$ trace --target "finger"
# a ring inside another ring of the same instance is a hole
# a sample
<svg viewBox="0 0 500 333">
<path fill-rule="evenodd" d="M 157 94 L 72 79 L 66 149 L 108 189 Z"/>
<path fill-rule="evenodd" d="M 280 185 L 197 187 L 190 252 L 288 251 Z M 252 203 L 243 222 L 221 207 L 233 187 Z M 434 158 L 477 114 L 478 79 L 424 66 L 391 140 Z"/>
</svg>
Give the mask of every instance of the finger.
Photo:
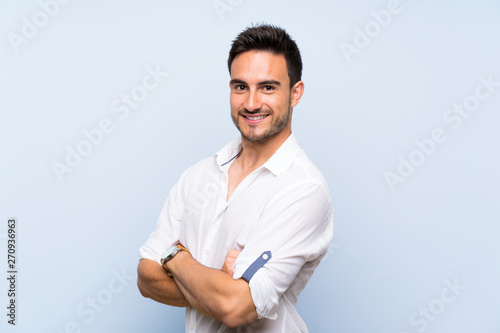
<svg viewBox="0 0 500 333">
<path fill-rule="evenodd" d="M 240 250 L 236 250 L 235 249 L 228 251 L 228 252 L 227 256 L 230 257 L 237 257 L 241 252 Z"/>
</svg>

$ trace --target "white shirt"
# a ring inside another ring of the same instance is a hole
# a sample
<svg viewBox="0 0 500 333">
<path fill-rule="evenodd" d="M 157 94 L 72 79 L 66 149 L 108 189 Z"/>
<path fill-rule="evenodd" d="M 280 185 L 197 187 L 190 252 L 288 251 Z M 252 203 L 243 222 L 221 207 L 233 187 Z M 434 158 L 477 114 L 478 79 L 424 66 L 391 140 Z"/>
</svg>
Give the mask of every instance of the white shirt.
<svg viewBox="0 0 500 333">
<path fill-rule="evenodd" d="M 241 138 L 235 139 L 214 155 L 199 162 L 185 171 L 171 191 L 162 210 L 155 230 L 140 250 L 140 257 L 160 262 L 160 257 L 167 248 L 179 242 L 189 249 L 194 258 L 205 266 L 220 269 L 229 250 L 233 249 L 242 250 L 233 266 L 235 280 L 246 276 L 259 319 L 250 324 L 232 329 L 192 308 L 186 308 L 186 333 L 239 332 L 307 332 L 307 327 L 294 308 L 301 292 L 327 250 L 333 236 L 333 215 L 331 198 L 325 179 L 298 145 L 293 132 L 267 162 L 249 175 L 239 184 L 227 202 L 229 166 L 241 150 Z M 255 261 L 256 271 L 253 276 L 247 270 Z"/>
</svg>

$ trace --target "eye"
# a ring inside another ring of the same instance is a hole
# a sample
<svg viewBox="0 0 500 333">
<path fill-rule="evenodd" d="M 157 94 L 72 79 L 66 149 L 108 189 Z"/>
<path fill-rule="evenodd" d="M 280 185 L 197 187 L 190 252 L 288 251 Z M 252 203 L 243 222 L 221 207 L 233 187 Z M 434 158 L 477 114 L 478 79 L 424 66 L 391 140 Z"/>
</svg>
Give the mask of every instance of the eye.
<svg viewBox="0 0 500 333">
<path fill-rule="evenodd" d="M 267 86 L 263 86 L 263 89 L 267 92 L 273 91 L 275 88 L 274 86 L 266 85 Z"/>
<path fill-rule="evenodd" d="M 247 88 L 243 85 L 236 85 L 235 88 L 235 90 L 240 91 L 246 90 L 244 89 Z"/>
</svg>

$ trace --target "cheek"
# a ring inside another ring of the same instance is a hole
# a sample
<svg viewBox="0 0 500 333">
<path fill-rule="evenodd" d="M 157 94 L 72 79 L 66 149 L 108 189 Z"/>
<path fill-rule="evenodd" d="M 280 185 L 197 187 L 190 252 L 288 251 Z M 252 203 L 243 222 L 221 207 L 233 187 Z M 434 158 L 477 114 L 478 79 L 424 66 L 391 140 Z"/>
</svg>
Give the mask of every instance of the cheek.
<svg viewBox="0 0 500 333">
<path fill-rule="evenodd" d="M 235 102 L 234 104 L 233 101 L 230 101 L 230 109 L 231 113 L 235 113 L 237 110 L 235 106 Z"/>
<path fill-rule="evenodd" d="M 263 102 L 274 111 L 279 111 L 287 108 L 288 104 L 288 100 L 287 99 L 282 97 L 283 96 L 269 96 L 269 98 L 265 99 Z"/>
<path fill-rule="evenodd" d="M 241 98 L 238 98 L 238 96 L 232 96 L 231 94 L 230 99 L 230 103 L 231 111 L 237 111 L 241 104 Z"/>
</svg>

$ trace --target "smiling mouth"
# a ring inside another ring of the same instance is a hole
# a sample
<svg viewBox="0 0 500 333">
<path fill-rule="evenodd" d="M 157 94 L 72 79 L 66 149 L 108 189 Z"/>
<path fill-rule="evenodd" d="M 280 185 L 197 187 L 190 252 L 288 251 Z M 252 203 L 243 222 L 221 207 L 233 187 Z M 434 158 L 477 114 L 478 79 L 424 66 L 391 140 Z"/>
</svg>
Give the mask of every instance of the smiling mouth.
<svg viewBox="0 0 500 333">
<path fill-rule="evenodd" d="M 253 116 L 244 115 L 242 116 L 250 120 L 259 120 L 267 117 L 269 115 L 265 115 Z"/>
</svg>

